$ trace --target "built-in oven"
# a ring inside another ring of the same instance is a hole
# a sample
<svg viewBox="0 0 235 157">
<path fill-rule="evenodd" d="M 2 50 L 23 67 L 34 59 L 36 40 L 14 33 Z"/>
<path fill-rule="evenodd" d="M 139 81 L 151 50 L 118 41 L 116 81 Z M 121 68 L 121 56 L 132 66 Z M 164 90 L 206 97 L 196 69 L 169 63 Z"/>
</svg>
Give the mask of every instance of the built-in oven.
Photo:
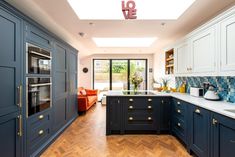
<svg viewBox="0 0 235 157">
<path fill-rule="evenodd" d="M 30 116 L 34 114 L 42 111 L 47 109 L 51 107 L 52 101 L 52 96 L 51 92 L 52 88 L 51 78 L 49 77 L 41 78 L 43 77 L 27 77 L 26 82 L 27 86 L 26 91 L 27 89 L 27 116 Z"/>
<path fill-rule="evenodd" d="M 45 74 L 49 75 L 51 71 L 51 58 L 52 60 L 51 52 L 37 46 L 27 43 L 26 44 L 26 73 L 29 74 Z"/>
</svg>

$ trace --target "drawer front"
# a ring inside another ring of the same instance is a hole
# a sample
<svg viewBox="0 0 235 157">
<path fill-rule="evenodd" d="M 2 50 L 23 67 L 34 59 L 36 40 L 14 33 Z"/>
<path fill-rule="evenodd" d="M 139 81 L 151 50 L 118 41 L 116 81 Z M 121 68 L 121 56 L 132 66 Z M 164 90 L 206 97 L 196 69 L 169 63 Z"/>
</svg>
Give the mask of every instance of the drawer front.
<svg viewBox="0 0 235 157">
<path fill-rule="evenodd" d="M 131 110 L 150 110 L 154 108 L 154 99 L 152 98 L 131 98 L 131 97 L 127 99 L 128 103 L 127 101 L 126 109 Z"/>
<path fill-rule="evenodd" d="M 52 118 L 51 115 L 51 111 L 44 111 L 46 112 L 42 112 L 34 115 L 28 118 L 28 129 L 32 130 L 32 129 L 36 127 L 45 124 L 43 123 L 47 123 L 50 122 Z"/>
<path fill-rule="evenodd" d="M 185 117 L 185 109 L 182 107 L 174 106 L 173 108 L 173 112 L 174 116 L 175 116 L 183 120 Z"/>
<path fill-rule="evenodd" d="M 156 117 L 155 119 L 154 114 L 143 114 L 145 113 L 137 114 L 129 113 L 128 113 L 126 118 L 125 116 L 125 130 L 155 130 L 157 129 L 156 124 Z"/>
<path fill-rule="evenodd" d="M 177 99 L 173 99 L 173 103 L 174 107 L 175 108 L 183 110 L 185 110 L 185 105 L 183 101 Z"/>
<path fill-rule="evenodd" d="M 27 134 L 28 138 L 27 141 L 29 153 L 28 151 L 29 155 L 30 154 L 34 152 L 40 147 L 47 141 L 51 134 L 51 124 L 49 123 L 45 123 L 31 130 L 26 131 L 29 133 Z"/>
<path fill-rule="evenodd" d="M 185 122 L 182 120 L 176 117 L 175 116 L 173 122 L 172 126 L 173 124 L 172 128 L 173 128 L 172 130 L 175 135 L 183 141 L 185 142 L 186 141 L 185 128 Z"/>
</svg>

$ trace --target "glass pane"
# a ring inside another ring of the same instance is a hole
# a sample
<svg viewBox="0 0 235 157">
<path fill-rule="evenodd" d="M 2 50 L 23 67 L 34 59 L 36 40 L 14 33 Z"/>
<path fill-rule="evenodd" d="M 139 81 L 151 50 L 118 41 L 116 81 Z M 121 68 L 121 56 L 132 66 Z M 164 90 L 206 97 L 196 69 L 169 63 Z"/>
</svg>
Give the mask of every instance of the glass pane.
<svg viewBox="0 0 235 157">
<path fill-rule="evenodd" d="M 130 78 L 133 77 L 133 76 L 135 73 L 143 78 L 143 82 L 139 85 L 138 89 L 141 90 L 145 90 L 146 88 L 146 82 L 147 82 L 146 78 L 147 80 L 146 75 L 146 60 L 130 60 Z M 133 90 L 134 89 L 134 85 L 133 85 L 130 80 L 130 90 Z"/>
<path fill-rule="evenodd" d="M 128 70 L 127 65 L 128 67 L 128 61 L 126 60 L 112 60 L 112 90 L 127 90 L 128 88 L 128 82 L 127 84 L 128 79 L 127 75 L 128 73 L 127 68 Z"/>
<path fill-rule="evenodd" d="M 99 89 L 101 91 L 108 91 L 110 88 L 110 61 L 108 60 L 94 60 L 94 89 Z"/>
</svg>

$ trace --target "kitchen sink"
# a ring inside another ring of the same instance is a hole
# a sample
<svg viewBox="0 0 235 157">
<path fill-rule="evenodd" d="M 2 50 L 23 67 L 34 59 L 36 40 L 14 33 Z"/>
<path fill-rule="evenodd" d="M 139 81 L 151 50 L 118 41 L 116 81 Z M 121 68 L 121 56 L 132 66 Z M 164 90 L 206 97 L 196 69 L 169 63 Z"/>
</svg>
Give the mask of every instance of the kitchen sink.
<svg viewBox="0 0 235 157">
<path fill-rule="evenodd" d="M 224 110 L 235 114 L 235 109 L 226 109 Z"/>
</svg>

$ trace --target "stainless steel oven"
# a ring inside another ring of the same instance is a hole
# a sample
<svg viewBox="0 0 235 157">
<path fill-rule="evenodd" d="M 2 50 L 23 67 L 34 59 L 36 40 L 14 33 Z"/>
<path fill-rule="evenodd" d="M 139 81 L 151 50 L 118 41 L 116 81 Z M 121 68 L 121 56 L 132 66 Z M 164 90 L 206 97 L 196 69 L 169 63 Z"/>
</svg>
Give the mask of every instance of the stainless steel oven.
<svg viewBox="0 0 235 157">
<path fill-rule="evenodd" d="M 27 74 L 48 74 L 48 76 L 51 72 L 51 52 L 48 51 L 37 46 L 27 43 L 26 44 L 26 70 Z"/>
<path fill-rule="evenodd" d="M 51 107 L 52 101 L 51 97 L 52 99 L 51 89 L 52 91 L 51 85 L 52 85 L 50 77 L 28 77 L 26 81 L 27 85 L 27 89 L 26 87 L 27 93 L 27 116 L 30 116 L 34 114 L 42 111 Z"/>
</svg>

